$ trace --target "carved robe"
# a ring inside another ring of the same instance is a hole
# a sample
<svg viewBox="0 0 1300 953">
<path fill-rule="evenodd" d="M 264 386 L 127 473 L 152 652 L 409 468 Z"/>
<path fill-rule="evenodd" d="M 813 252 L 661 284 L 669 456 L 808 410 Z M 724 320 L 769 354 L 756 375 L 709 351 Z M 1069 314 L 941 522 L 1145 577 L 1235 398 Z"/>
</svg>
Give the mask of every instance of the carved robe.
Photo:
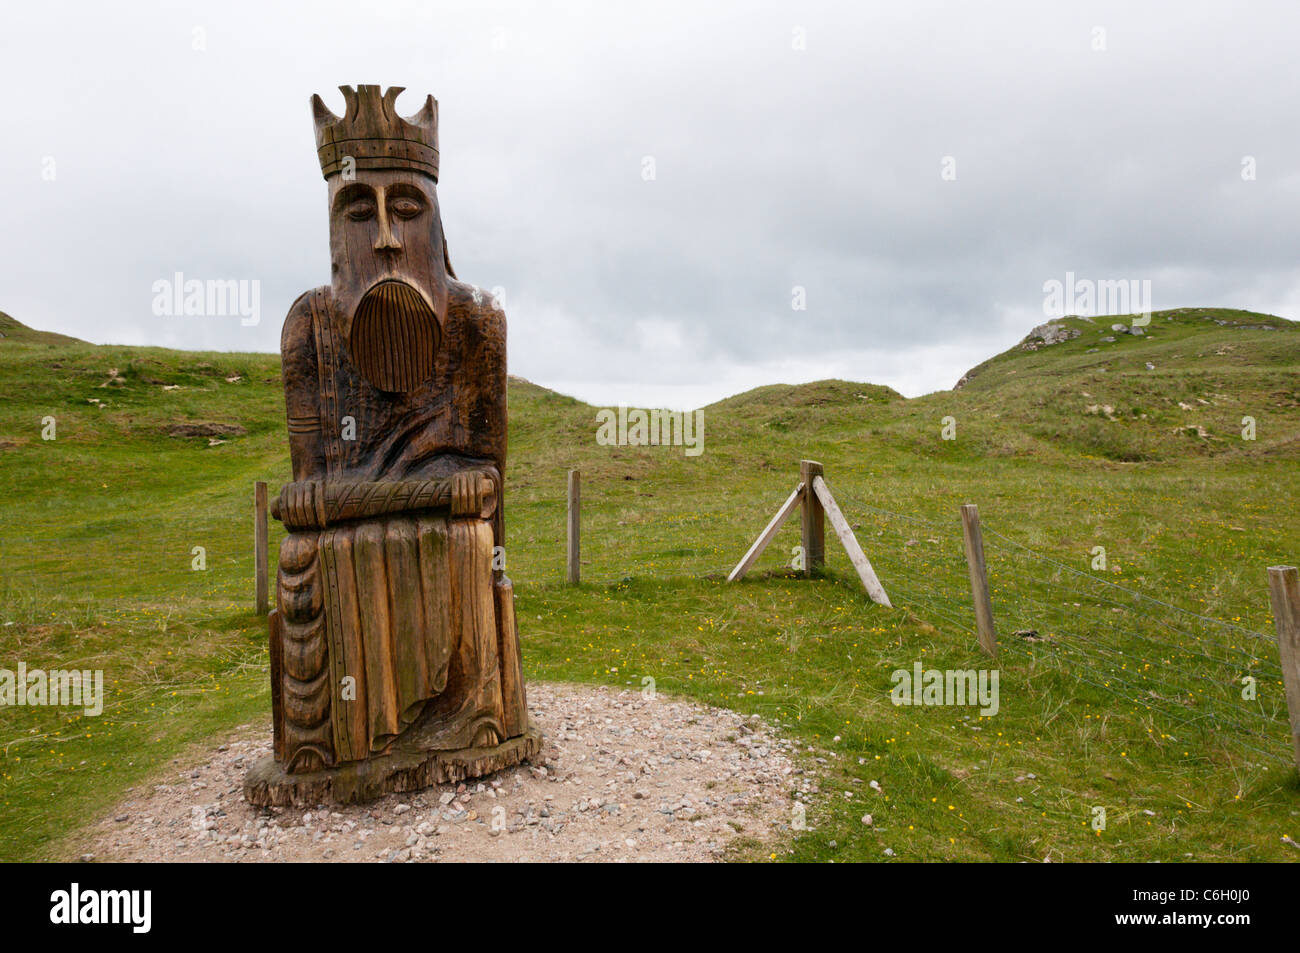
<svg viewBox="0 0 1300 953">
<path fill-rule="evenodd" d="M 339 483 L 444 479 L 464 470 L 482 472 L 496 490 L 480 514 L 461 518 L 444 513 L 402 513 L 292 533 L 281 547 L 276 601 L 282 637 L 272 659 L 276 759 L 292 773 L 357 760 L 385 751 L 401 733 L 424 728 L 422 745 L 447 750 L 497 743 L 525 732 L 527 718 L 510 580 L 494 567 L 494 549 L 502 539 L 501 484 L 506 448 L 505 315 L 477 290 L 451 278 L 445 319 L 422 322 L 393 302 L 372 314 L 361 308 L 352 320 L 334 306 L 329 287 L 309 292 L 292 306 L 282 336 L 287 414 L 295 481 Z"/>
</svg>

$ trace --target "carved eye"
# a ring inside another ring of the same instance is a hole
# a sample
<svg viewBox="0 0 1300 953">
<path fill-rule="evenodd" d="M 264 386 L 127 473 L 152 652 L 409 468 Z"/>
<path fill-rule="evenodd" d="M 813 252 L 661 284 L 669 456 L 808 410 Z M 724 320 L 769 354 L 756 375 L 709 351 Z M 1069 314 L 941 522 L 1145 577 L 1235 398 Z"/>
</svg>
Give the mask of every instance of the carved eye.
<svg viewBox="0 0 1300 953">
<path fill-rule="evenodd" d="M 390 206 L 391 211 L 397 216 L 404 219 L 409 219 L 414 217 L 422 212 L 424 207 L 422 203 L 410 197 L 401 197 L 394 200 Z"/>
<path fill-rule="evenodd" d="M 371 201 L 367 200 L 363 200 L 352 203 L 346 210 L 346 214 L 348 218 L 354 221 L 363 221 L 368 220 L 374 217 L 376 209 L 375 204 Z"/>
</svg>

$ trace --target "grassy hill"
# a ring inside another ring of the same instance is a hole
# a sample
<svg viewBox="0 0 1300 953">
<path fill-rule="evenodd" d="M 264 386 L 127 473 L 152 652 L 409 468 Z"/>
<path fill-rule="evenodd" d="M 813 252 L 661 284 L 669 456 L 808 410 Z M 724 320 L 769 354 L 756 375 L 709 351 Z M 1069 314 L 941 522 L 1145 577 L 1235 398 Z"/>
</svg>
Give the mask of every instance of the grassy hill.
<svg viewBox="0 0 1300 953">
<path fill-rule="evenodd" d="M 739 857 L 860 860 L 1038 860 L 1290 859 L 1300 792 L 1294 782 L 1263 569 L 1300 558 L 1295 500 L 1300 488 L 1300 324 L 1243 312 L 1182 308 L 1156 314 L 1141 337 L 1110 330 L 1131 318 L 1065 319 L 1060 344 L 1033 338 L 971 370 L 958 389 L 909 400 L 884 387 L 841 381 L 761 388 L 705 407 L 704 454 L 687 458 L 681 448 L 598 446 L 594 407 L 512 378 L 507 534 L 528 677 L 638 686 L 649 675 L 661 690 L 764 715 L 801 739 L 819 779 L 807 798 L 810 829 L 780 847 L 749 842 Z M 78 828 L 186 751 L 242 724 L 270 724 L 264 622 L 252 613 L 251 482 L 289 477 L 278 358 L 266 355 L 193 353 L 56 341 L 11 322 L 0 340 L 0 666 L 103 668 L 111 699 L 103 716 L 83 717 L 64 709 L 0 708 L 0 855 L 8 859 L 76 855 Z M 792 520 L 743 584 L 721 581 L 796 482 L 800 458 L 816 458 L 897 608 L 871 605 L 831 538 L 825 578 L 805 582 L 787 569 L 799 530 Z M 989 667 L 976 648 L 956 507 L 967 501 L 981 505 L 1000 640 L 1001 711 L 983 719 L 971 709 L 895 707 L 888 698 L 894 669 Z M 563 586 L 564 472 L 584 470 L 584 585 Z M 1240 698 L 1244 676 L 1257 678 L 1258 698 Z M 1107 809 L 1106 830 L 1093 831 L 1094 807 Z M 1243 439 L 1243 416 L 1255 419 L 1255 440 Z M 1106 569 L 1093 570 L 1095 547 L 1106 548 Z M 51 416 L 56 439 L 41 439 Z"/>
<path fill-rule="evenodd" d="M 60 346 L 85 343 L 76 338 L 52 332 L 38 331 L 28 327 L 4 312 L 0 312 L 0 344 L 9 343 L 20 343 L 32 345 Z"/>
<path fill-rule="evenodd" d="M 1070 318 L 1053 323 L 1079 335 L 1055 345 L 1043 345 L 1038 337 L 1027 338 L 1020 346 L 986 361 L 967 374 L 960 388 L 974 407 L 994 408 L 1027 436 L 1081 454 L 1097 454 L 1113 460 L 1131 462 L 1226 454 L 1254 457 L 1293 452 L 1300 432 L 1300 381 L 1295 374 L 1297 324 L 1280 318 L 1240 311 L 1183 308 L 1154 314 L 1140 337 L 1114 330 L 1114 324 L 1128 326 L 1129 318 Z M 1241 440 L 1242 416 L 1271 421 L 1259 429 L 1255 441 Z"/>
</svg>

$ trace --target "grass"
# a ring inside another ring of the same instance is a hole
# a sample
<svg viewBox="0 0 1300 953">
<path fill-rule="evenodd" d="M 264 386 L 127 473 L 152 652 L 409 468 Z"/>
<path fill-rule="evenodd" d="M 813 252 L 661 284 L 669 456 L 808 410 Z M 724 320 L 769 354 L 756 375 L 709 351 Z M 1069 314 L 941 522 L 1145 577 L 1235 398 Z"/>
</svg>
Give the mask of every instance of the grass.
<svg viewBox="0 0 1300 953">
<path fill-rule="evenodd" d="M 895 860 L 1294 860 L 1300 807 L 1273 644 L 1264 569 L 1300 555 L 1294 500 L 1300 487 L 1300 326 L 1271 317 L 1214 308 L 1158 312 L 1142 338 L 1110 332 L 1113 319 L 1066 319 L 1080 336 L 1036 351 L 1016 348 L 977 367 L 959 389 L 907 400 L 884 387 L 840 381 L 761 388 L 705 408 L 705 453 L 688 459 L 679 448 L 597 446 L 594 408 L 521 380 L 512 380 L 507 502 L 508 571 L 516 583 L 527 676 L 637 688 L 653 677 L 657 690 L 764 715 L 798 739 L 819 780 L 807 800 L 809 828 L 775 851 L 778 859 Z M 99 718 L 52 708 L 0 708 L 0 858 L 65 858 L 73 834 L 192 745 L 269 719 L 264 623 L 252 613 L 251 481 L 284 482 L 289 471 L 276 357 L 84 345 L 6 324 L 0 330 L 0 667 L 103 668 L 110 698 Z M 742 584 L 721 581 L 795 483 L 801 457 L 815 458 L 898 608 L 871 605 L 832 539 L 825 576 L 805 582 L 788 570 L 799 529 L 792 520 Z M 971 707 L 896 707 L 889 699 L 894 669 L 989 667 L 976 651 L 956 506 L 980 503 L 1000 638 L 1000 712 L 984 719 Z M 584 585 L 563 586 L 564 471 L 583 469 Z M 235 424 L 245 432 L 220 438 L 168 436 L 175 422 Z M 745 837 L 736 856 L 767 860 L 773 848 Z M 1241 698 L 1245 676 L 1256 678 L 1257 698 Z M 53 416 L 57 439 L 42 440 L 43 418 Z M 943 418 L 954 418 L 957 439 L 942 440 Z M 1105 547 L 1106 569 L 1093 570 L 1094 547 Z M 1243 417 L 1254 418 L 1255 440 L 1242 439 Z M 1096 807 L 1106 809 L 1106 829 L 1092 829 Z"/>
</svg>

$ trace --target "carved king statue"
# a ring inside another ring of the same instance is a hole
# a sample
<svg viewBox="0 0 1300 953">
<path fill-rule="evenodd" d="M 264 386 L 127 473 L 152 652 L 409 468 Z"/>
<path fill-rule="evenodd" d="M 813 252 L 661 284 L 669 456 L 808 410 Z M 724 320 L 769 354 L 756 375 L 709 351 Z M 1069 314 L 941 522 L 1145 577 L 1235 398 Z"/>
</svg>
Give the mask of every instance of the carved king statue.
<svg viewBox="0 0 1300 953">
<path fill-rule="evenodd" d="M 401 88 L 341 87 L 347 106 L 342 119 L 312 97 L 318 153 L 329 196 L 331 284 L 302 294 L 290 308 L 282 333 L 283 376 L 293 481 L 283 487 L 271 510 L 289 532 L 280 547 L 275 609 L 270 619 L 274 756 L 254 766 L 245 782 L 245 798 L 260 805 L 351 801 L 487 773 L 535 755 L 541 735 L 529 726 L 511 582 L 504 574 L 502 502 L 507 438 L 506 322 L 493 297 L 457 280 L 447 254 L 436 190 L 439 170 L 438 105 L 430 95 L 418 113 L 403 119 L 394 106 Z"/>
</svg>

